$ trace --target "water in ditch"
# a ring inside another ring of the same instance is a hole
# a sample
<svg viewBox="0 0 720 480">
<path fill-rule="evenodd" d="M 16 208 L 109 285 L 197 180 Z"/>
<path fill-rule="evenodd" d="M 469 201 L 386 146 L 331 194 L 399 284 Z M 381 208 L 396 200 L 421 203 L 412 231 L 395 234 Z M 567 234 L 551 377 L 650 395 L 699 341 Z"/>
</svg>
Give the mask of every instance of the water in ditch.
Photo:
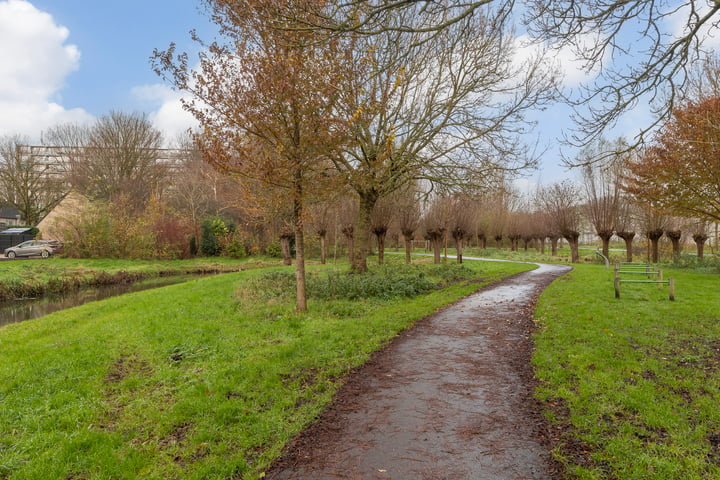
<svg viewBox="0 0 720 480">
<path fill-rule="evenodd" d="M 10 300 L 11 301 L 0 302 L 0 327 L 10 324 L 33 319 L 61 310 L 81 305 L 90 302 L 128 293 L 160 287 L 184 282 L 202 277 L 207 275 L 181 275 L 155 278 L 132 283 L 100 286 L 55 294 L 49 294 L 34 298 Z"/>
</svg>

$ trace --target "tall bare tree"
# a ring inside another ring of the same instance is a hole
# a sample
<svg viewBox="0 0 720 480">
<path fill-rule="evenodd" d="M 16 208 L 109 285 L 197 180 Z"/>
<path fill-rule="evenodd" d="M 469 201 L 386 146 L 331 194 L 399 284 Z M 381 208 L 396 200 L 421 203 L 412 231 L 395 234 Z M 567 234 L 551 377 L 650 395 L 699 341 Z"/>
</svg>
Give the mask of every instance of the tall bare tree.
<svg viewBox="0 0 720 480">
<path fill-rule="evenodd" d="M 35 225 L 61 201 L 68 191 L 68 187 L 65 176 L 52 165 L 44 162 L 42 157 L 34 154 L 27 146 L 27 142 L 18 136 L 0 137 L 0 202 L 15 207 L 20 213 L 23 221 L 29 225 Z"/>
<path fill-rule="evenodd" d="M 544 207 L 549 216 L 552 220 L 554 227 L 560 234 L 564 238 L 568 241 L 571 251 L 571 260 L 574 264 L 579 261 L 579 252 L 578 247 L 580 233 L 581 219 L 580 209 L 579 205 L 581 197 L 579 187 L 568 181 L 558 182 L 543 189 L 541 195 Z"/>
<path fill-rule="evenodd" d="M 96 199 L 109 200 L 120 194 L 128 196 L 136 207 L 142 207 L 152 196 L 162 190 L 161 185 L 168 175 L 168 166 L 158 162 L 163 140 L 161 132 L 154 127 L 146 115 L 141 113 L 126 113 L 114 111 L 100 117 L 91 126 L 68 124 L 56 126 L 43 133 L 44 142 L 63 149 L 63 154 L 67 160 L 70 178 L 73 187 L 86 196 Z"/>
<path fill-rule="evenodd" d="M 597 157 L 605 158 L 602 163 L 584 162 L 582 171 L 586 197 L 585 210 L 586 217 L 593 226 L 602 243 L 602 252 L 605 257 L 609 258 L 609 246 L 610 240 L 616 228 L 616 222 L 621 199 L 621 193 L 619 181 L 619 169 L 622 164 L 617 152 L 626 150 L 625 142 L 621 140 L 611 143 L 601 138 L 594 144 L 589 146 L 581 152 L 580 156 L 587 159 Z"/>
<path fill-rule="evenodd" d="M 534 160 L 517 138 L 532 126 L 523 119 L 526 111 L 551 100 L 556 78 L 539 56 L 524 64 L 514 62 L 514 43 L 504 21 L 489 15 L 470 15 L 456 21 L 439 31 L 426 32 L 421 26 L 425 15 L 420 1 L 414 8 L 391 9 L 392 14 L 382 15 L 382 28 L 372 35 L 354 35 L 354 56 L 346 61 L 354 67 L 345 84 L 344 106 L 351 138 L 345 153 L 334 159 L 336 167 L 360 198 L 357 234 L 358 250 L 354 268 L 360 271 L 366 270 L 366 256 L 369 249 L 370 215 L 376 202 L 409 182 L 420 179 L 433 186 L 484 185 L 500 170 L 515 170 L 526 166 Z"/>
</svg>

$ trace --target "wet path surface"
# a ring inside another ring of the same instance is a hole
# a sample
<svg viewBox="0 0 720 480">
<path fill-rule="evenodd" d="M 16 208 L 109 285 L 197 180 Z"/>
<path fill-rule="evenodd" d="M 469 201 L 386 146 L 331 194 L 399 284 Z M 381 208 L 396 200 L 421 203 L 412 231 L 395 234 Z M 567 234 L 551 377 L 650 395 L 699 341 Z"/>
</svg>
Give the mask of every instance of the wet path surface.
<svg viewBox="0 0 720 480">
<path fill-rule="evenodd" d="M 571 268 L 557 265 L 541 265 L 538 269 L 520 274 L 486 288 L 423 320 L 399 337 L 349 378 L 331 407 L 316 424 L 298 438 L 287 453 L 267 474 L 268 479 L 394 479 L 456 479 L 490 480 L 555 479 L 547 448 L 541 440 L 544 425 L 532 396 L 533 380 L 530 364 L 532 319 L 536 298 L 547 285 Z"/>
</svg>

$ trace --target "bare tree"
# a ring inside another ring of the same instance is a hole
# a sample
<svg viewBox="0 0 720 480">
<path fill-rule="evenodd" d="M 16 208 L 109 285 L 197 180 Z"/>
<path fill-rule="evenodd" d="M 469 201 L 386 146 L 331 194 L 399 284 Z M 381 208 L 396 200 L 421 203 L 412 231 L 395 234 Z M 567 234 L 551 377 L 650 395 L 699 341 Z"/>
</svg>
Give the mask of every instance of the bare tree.
<svg viewBox="0 0 720 480">
<path fill-rule="evenodd" d="M 452 236 L 456 246 L 456 253 L 457 263 L 463 264 L 463 248 L 465 240 L 470 238 L 472 231 L 472 203 L 470 198 L 465 195 L 459 194 L 455 194 L 448 199 L 449 203 L 449 221 L 448 226 L 450 235 Z"/>
<path fill-rule="evenodd" d="M 418 196 L 413 188 L 406 188 L 397 192 L 394 197 L 396 200 L 396 221 L 405 243 L 405 259 L 407 264 L 411 264 L 411 257 L 415 233 L 418 229 L 420 225 L 420 212 Z"/>
<path fill-rule="evenodd" d="M 627 262 L 633 262 L 633 241 L 636 235 L 637 217 L 636 208 L 631 198 L 627 196 L 621 196 L 618 206 L 617 215 L 615 222 L 616 235 L 624 240 L 626 249 L 626 258 Z"/>
<path fill-rule="evenodd" d="M 370 216 L 376 202 L 409 182 L 421 179 L 432 186 L 485 185 L 500 170 L 515 170 L 526 166 L 534 160 L 528 150 L 518 140 L 518 134 L 526 133 L 531 125 L 523 119 L 526 111 L 550 100 L 554 92 L 555 78 L 539 57 L 522 65 L 513 62 L 513 44 L 505 24 L 483 15 L 470 15 L 429 34 L 421 28 L 422 17 L 415 8 L 387 10 L 393 14 L 382 15 L 383 27 L 371 36 L 356 35 L 355 54 L 347 62 L 354 66 L 345 86 L 345 106 L 351 138 L 346 151 L 335 159 L 336 168 L 360 197 L 360 208 L 357 230 L 358 252 L 354 269 L 361 271 L 366 269 L 365 258 L 369 248 Z"/>
<path fill-rule="evenodd" d="M 677 262 L 680 258 L 682 245 L 682 237 L 684 225 L 686 224 L 686 220 L 678 217 L 668 217 L 665 229 L 665 234 L 670 241 L 671 241 L 673 253 L 673 260 Z"/>
<path fill-rule="evenodd" d="M 577 130 L 571 141 L 578 145 L 586 145 L 598 138 L 626 112 L 642 101 L 655 106 L 656 121 L 642 128 L 640 137 L 647 135 L 654 127 L 668 118 L 677 99 L 681 97 L 688 80 L 689 69 L 701 56 L 703 38 L 717 23 L 720 3 L 691 0 L 682 3 L 628 0 L 537 0 L 530 3 L 532 9 L 525 15 L 532 32 L 559 47 L 571 47 L 576 56 L 583 61 L 587 71 L 598 69 L 599 78 L 585 86 L 584 93 L 573 104 L 588 110 L 576 112 Z M 685 27 L 681 32 L 667 31 L 667 25 L 676 25 L 679 18 Z M 628 35 L 635 35 L 642 32 L 642 41 L 628 43 Z"/>
<path fill-rule="evenodd" d="M 327 258 L 327 236 L 331 226 L 331 222 L 332 218 L 335 213 L 334 209 L 335 205 L 330 202 L 323 202 L 310 206 L 310 213 L 312 226 L 319 239 L 320 245 L 321 264 L 326 264 Z"/>
<path fill-rule="evenodd" d="M 705 243 L 709 237 L 707 231 L 707 221 L 696 221 L 691 224 L 691 228 L 693 241 L 696 242 L 697 256 L 701 260 L 704 256 L 704 247 Z"/>
<path fill-rule="evenodd" d="M 384 197 L 376 203 L 371 216 L 371 231 L 376 237 L 378 249 L 378 264 L 384 264 L 385 238 L 391 223 L 395 211 L 394 198 L 390 197 Z"/>
<path fill-rule="evenodd" d="M 46 215 L 64 198 L 68 191 L 68 187 L 65 177 L 61 171 L 57 171 L 52 164 L 45 163 L 40 155 L 34 155 L 24 140 L 17 136 L 0 137 L 0 201 L 15 208 L 19 211 L 24 222 L 29 225 L 35 225 Z"/>
<path fill-rule="evenodd" d="M 441 264 L 441 254 L 444 242 L 447 234 L 451 208 L 451 204 L 446 197 L 435 197 L 431 202 L 423 218 L 423 225 L 425 233 L 425 238 L 429 240 L 433 248 L 434 260 L 435 264 Z"/>
<path fill-rule="evenodd" d="M 43 140 L 51 145 L 63 148 L 68 164 L 70 180 L 74 188 L 90 198 L 108 200 L 119 194 L 128 195 L 136 207 L 142 207 L 152 195 L 160 191 L 161 184 L 167 177 L 169 167 L 158 162 L 163 139 L 160 131 L 154 127 L 145 114 L 137 113 L 130 114 L 113 111 L 96 120 L 94 124 L 88 127 L 81 125 L 66 124 L 54 127 L 43 133 Z"/>
<path fill-rule="evenodd" d="M 590 223 L 594 226 L 596 233 L 602 241 L 602 252 L 605 257 L 609 257 L 609 242 L 616 228 L 616 223 L 620 201 L 619 168 L 622 165 L 616 152 L 626 150 L 625 141 L 619 140 L 613 144 L 603 139 L 601 139 L 594 144 L 589 146 L 581 152 L 580 157 L 585 159 L 600 157 L 606 159 L 601 163 L 583 162 L 583 180 L 586 196 L 585 213 Z"/>
<path fill-rule="evenodd" d="M 349 263 L 352 265 L 355 259 L 355 227 L 357 216 L 357 197 L 348 195 L 340 199 L 337 219 L 340 227 L 340 231 L 345 238 L 347 243 L 347 251 Z"/>
<path fill-rule="evenodd" d="M 661 211 L 646 204 L 641 206 L 642 224 L 645 236 L 650 242 L 650 247 L 648 250 L 648 260 L 657 263 L 659 258 L 659 241 L 663 234 L 667 226 L 668 216 Z"/>
<path fill-rule="evenodd" d="M 576 264 L 579 260 L 579 255 L 578 246 L 580 231 L 580 224 L 581 220 L 579 204 L 580 197 L 580 192 L 577 186 L 567 180 L 562 182 L 553 184 L 543 189 L 541 194 L 544 207 L 546 211 L 552 220 L 555 229 L 568 241 L 571 251 L 571 261 Z"/>
</svg>

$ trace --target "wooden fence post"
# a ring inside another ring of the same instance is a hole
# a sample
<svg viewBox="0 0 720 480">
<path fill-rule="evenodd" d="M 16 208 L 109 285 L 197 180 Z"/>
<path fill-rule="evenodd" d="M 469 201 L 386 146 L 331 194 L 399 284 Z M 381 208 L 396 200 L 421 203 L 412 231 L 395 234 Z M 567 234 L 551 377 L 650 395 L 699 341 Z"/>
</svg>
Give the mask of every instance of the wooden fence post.
<svg viewBox="0 0 720 480">
<path fill-rule="evenodd" d="M 674 277 L 670 277 L 668 278 L 669 296 L 669 300 L 674 302 L 675 298 L 675 286 Z"/>
<path fill-rule="evenodd" d="M 661 282 L 663 281 L 663 272 L 662 270 L 658 270 L 658 278 L 657 280 Z M 658 283 L 658 288 L 661 289 L 662 289 L 662 287 L 663 283 Z"/>
<path fill-rule="evenodd" d="M 621 298 L 620 297 L 620 277 L 616 274 L 614 279 L 615 297 L 617 299 Z"/>
</svg>

